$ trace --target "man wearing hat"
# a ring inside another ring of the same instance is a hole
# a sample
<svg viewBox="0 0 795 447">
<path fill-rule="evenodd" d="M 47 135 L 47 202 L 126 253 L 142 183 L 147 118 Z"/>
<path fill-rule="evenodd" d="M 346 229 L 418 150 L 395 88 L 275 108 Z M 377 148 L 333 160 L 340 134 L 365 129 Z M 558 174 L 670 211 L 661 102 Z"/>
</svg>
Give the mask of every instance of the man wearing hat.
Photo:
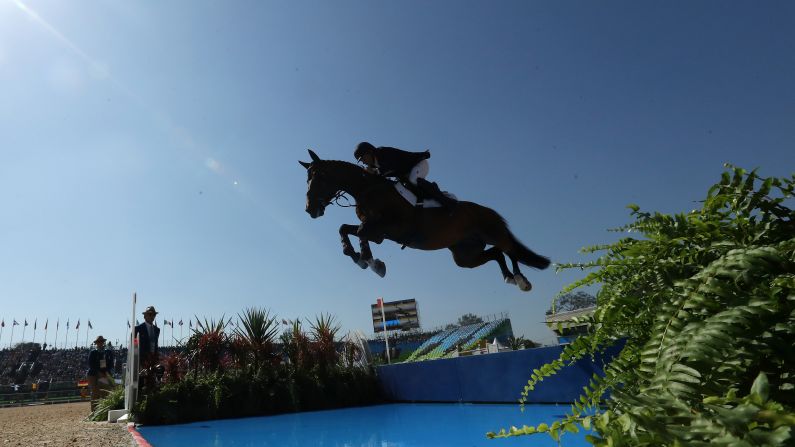
<svg viewBox="0 0 795 447">
<path fill-rule="evenodd" d="M 140 362 L 142 369 L 158 363 L 158 341 L 160 330 L 154 323 L 157 312 L 153 306 L 148 306 L 143 313 L 144 318 L 144 322 L 135 327 L 135 333 L 138 337 L 139 343 Z"/>
<path fill-rule="evenodd" d="M 88 382 L 91 389 L 91 412 L 95 409 L 97 402 L 101 396 L 99 390 L 112 388 L 114 384 L 114 380 L 111 373 L 113 371 L 114 361 L 113 352 L 110 350 L 105 350 L 105 344 L 106 340 L 100 334 L 94 342 L 95 348 L 90 351 L 88 359 L 89 368 L 87 375 Z"/>
</svg>

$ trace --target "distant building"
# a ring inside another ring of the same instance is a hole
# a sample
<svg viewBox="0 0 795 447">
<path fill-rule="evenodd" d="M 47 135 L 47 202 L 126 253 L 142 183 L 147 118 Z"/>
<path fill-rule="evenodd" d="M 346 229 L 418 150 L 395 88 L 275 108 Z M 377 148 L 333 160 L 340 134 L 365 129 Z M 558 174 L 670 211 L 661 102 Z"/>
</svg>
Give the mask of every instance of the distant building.
<svg viewBox="0 0 795 447">
<path fill-rule="evenodd" d="M 568 344 L 581 335 L 587 333 L 589 329 L 587 323 L 572 321 L 576 318 L 588 317 L 592 315 L 596 309 L 595 305 L 590 307 L 547 315 L 545 318 L 545 322 L 548 326 L 556 335 L 559 344 Z"/>
</svg>

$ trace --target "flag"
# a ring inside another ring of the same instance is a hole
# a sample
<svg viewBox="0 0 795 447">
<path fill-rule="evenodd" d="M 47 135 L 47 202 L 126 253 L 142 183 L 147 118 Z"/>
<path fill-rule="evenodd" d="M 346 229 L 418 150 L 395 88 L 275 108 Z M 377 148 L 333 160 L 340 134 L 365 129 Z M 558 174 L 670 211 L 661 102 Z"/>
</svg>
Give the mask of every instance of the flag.
<svg viewBox="0 0 795 447">
<path fill-rule="evenodd" d="M 13 323 L 12 326 L 14 326 L 19 325 L 18 321 L 17 323 L 15 319 L 13 319 Z"/>
<path fill-rule="evenodd" d="M 88 321 L 88 325 L 89 329 L 93 329 L 93 327 L 90 321 L 90 318 Z"/>
<path fill-rule="evenodd" d="M 44 330 L 46 330 L 44 331 L 48 330 L 48 318 L 45 322 Z"/>
<path fill-rule="evenodd" d="M 136 326 L 140 325 L 139 319 L 138 321 L 136 318 Z"/>
<path fill-rule="evenodd" d="M 56 330 L 59 330 L 59 319 L 58 317 L 56 324 Z"/>
<path fill-rule="evenodd" d="M 78 321 L 75 327 L 76 330 L 79 330 L 80 324 L 80 319 L 78 319 Z"/>
<path fill-rule="evenodd" d="M 163 319 L 163 322 L 164 326 L 165 326 L 169 325 L 169 321 L 167 319 Z"/>
<path fill-rule="evenodd" d="M 37 319 L 35 319 L 34 322 L 34 331 L 37 330 Z"/>
<path fill-rule="evenodd" d="M 192 328 L 192 320 L 189 320 L 189 328 Z"/>
<path fill-rule="evenodd" d="M 127 320 L 127 328 L 130 329 L 131 327 L 130 322 L 131 321 Z"/>
<path fill-rule="evenodd" d="M 183 320 L 181 319 L 178 324 L 178 325 L 182 326 L 183 324 Z"/>
<path fill-rule="evenodd" d="M 27 327 L 29 325 L 26 319 L 24 321 L 24 327 Z"/>
<path fill-rule="evenodd" d="M 378 298 L 377 300 L 377 304 L 379 307 L 383 307 L 383 302 L 382 298 Z"/>
<path fill-rule="evenodd" d="M 69 329 L 70 322 L 68 318 L 66 325 L 66 328 Z"/>
<path fill-rule="evenodd" d="M 173 318 L 170 322 L 170 325 L 173 330 L 174 325 L 174 321 Z"/>
<path fill-rule="evenodd" d="M 0 320 L 0 327 L 5 327 L 5 324 L 3 319 L 1 322 Z"/>
</svg>

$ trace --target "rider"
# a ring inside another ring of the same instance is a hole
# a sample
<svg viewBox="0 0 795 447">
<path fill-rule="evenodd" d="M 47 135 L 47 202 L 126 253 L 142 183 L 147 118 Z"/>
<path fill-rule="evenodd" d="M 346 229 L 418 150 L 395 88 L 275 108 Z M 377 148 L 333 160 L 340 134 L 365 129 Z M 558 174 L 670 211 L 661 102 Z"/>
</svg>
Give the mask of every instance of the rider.
<svg viewBox="0 0 795 447">
<path fill-rule="evenodd" d="M 458 203 L 440 191 L 437 183 L 427 181 L 424 177 L 428 174 L 429 166 L 427 160 L 431 155 L 428 150 L 421 152 L 411 152 L 391 147 L 375 147 L 367 141 L 358 144 L 354 153 L 356 160 L 365 164 L 370 171 L 385 177 L 393 177 L 398 179 L 417 196 L 418 202 L 422 201 L 423 197 L 434 199 L 446 208 L 451 209 Z"/>
</svg>

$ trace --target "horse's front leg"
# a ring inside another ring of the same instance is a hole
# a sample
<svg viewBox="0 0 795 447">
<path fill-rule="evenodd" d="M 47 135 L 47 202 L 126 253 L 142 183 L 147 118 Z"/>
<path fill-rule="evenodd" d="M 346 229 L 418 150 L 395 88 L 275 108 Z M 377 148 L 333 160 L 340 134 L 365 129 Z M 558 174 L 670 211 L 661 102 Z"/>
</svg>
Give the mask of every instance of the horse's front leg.
<svg viewBox="0 0 795 447">
<path fill-rule="evenodd" d="M 376 225 L 364 223 L 360 225 L 356 234 L 360 241 L 361 261 L 365 261 L 373 271 L 381 277 L 384 277 L 386 273 L 386 268 L 385 263 L 378 259 L 373 257 L 369 244 L 370 239 L 379 244 L 383 239 L 383 235 Z"/>
<path fill-rule="evenodd" d="M 356 225 L 344 224 L 340 227 L 339 231 L 343 248 L 343 254 L 350 257 L 353 261 L 363 269 L 367 269 L 368 264 L 359 253 L 357 253 L 350 242 L 349 235 L 354 234 L 355 236 L 360 227 Z M 369 253 L 369 246 L 368 251 Z"/>
</svg>

